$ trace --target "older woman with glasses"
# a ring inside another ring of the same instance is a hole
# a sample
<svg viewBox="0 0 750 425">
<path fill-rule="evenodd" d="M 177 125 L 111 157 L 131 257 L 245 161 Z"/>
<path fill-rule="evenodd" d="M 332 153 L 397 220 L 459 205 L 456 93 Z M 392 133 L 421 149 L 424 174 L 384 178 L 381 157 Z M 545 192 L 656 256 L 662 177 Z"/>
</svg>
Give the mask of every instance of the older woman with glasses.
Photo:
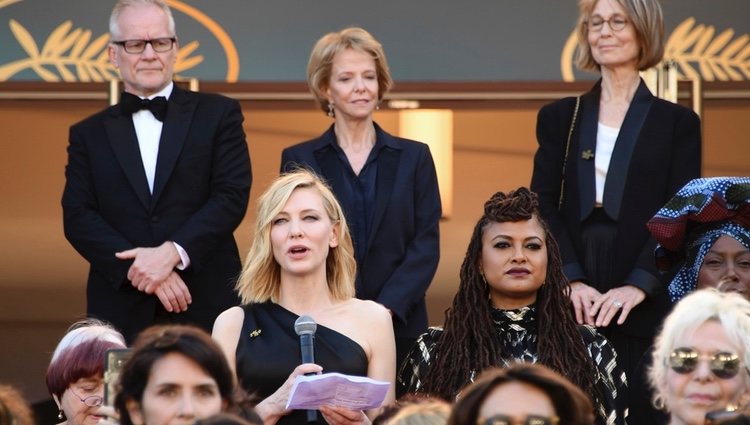
<svg viewBox="0 0 750 425">
<path fill-rule="evenodd" d="M 58 344 L 54 352 L 46 374 L 46 382 L 48 389 L 59 409 L 58 419 L 65 425 L 90 425 L 98 423 L 104 416 L 98 410 L 102 404 L 104 388 L 103 375 L 105 352 L 110 349 L 125 348 L 124 336 L 107 324 L 93 319 L 88 319 L 74 323 Z"/>
<path fill-rule="evenodd" d="M 545 106 L 539 111 L 537 125 L 538 149 L 535 156 L 531 189 L 539 194 L 542 212 L 560 246 L 565 275 L 571 282 L 571 298 L 578 323 L 597 326 L 612 343 L 630 381 L 637 375 L 637 364 L 652 342 L 656 326 L 669 309 L 665 294 L 666 279 L 658 274 L 653 259 L 655 242 L 644 225 L 658 209 L 689 180 L 700 176 L 701 158 L 701 139 L 700 120 L 692 110 L 653 96 L 639 75 L 639 71 L 655 66 L 661 61 L 664 52 L 663 17 L 658 0 L 579 0 L 578 45 L 577 67 L 600 74 L 601 78 L 590 91 L 580 96 L 561 99 Z M 640 414 L 644 409 L 630 398 L 631 413 Z M 633 423 L 648 423 L 648 413 L 645 418 L 631 418 Z M 638 395 L 644 391 L 631 387 L 631 394 Z"/>
<path fill-rule="evenodd" d="M 711 177 L 692 180 L 681 189 L 656 214 L 646 225 L 659 244 L 656 250 L 656 263 L 658 268 L 672 278 L 666 289 L 670 299 L 674 303 L 697 289 L 716 288 L 724 292 L 738 292 L 750 300 L 750 177 Z M 640 365 L 644 366 L 651 363 L 651 357 L 645 355 Z M 664 413 L 651 411 L 648 416 L 656 417 Z M 642 373 L 635 378 L 647 380 Z M 667 420 L 664 415 L 662 422 Z"/>
<path fill-rule="evenodd" d="M 703 425 L 707 413 L 716 410 L 730 408 L 746 404 L 750 391 L 750 373 L 747 368 L 750 363 L 750 302 L 737 293 L 721 293 L 714 289 L 704 289 L 692 293 L 681 300 L 667 318 L 657 339 L 653 353 L 653 363 L 649 373 L 649 379 L 655 391 L 654 405 L 669 411 L 671 425 Z"/>
</svg>

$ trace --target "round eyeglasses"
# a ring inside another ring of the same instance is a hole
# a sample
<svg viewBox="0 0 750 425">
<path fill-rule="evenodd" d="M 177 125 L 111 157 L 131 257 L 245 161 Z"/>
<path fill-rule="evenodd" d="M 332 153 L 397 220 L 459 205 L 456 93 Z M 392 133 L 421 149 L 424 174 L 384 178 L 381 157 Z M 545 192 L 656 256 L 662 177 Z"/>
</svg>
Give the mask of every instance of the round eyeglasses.
<svg viewBox="0 0 750 425">
<path fill-rule="evenodd" d="M 609 25 L 610 29 L 615 32 L 621 31 L 625 28 L 629 21 L 624 17 L 619 15 L 615 15 L 609 18 L 610 19 L 605 19 L 598 15 L 594 15 L 587 22 L 588 29 L 592 32 L 601 32 L 605 23 Z"/>
<path fill-rule="evenodd" d="M 72 387 L 69 387 L 70 392 L 84 404 L 89 407 L 97 407 L 103 404 L 103 397 L 97 395 L 93 395 L 85 397 L 85 398 L 80 396 L 74 391 L 73 391 Z"/>
<path fill-rule="evenodd" d="M 124 48 L 125 52 L 133 54 L 139 54 L 143 52 L 148 44 L 150 44 L 155 52 L 162 53 L 170 51 L 176 41 L 176 37 L 165 37 L 161 38 L 156 38 L 148 40 L 140 39 L 116 41 L 112 41 L 113 44 L 121 46 Z"/>
<path fill-rule="evenodd" d="M 730 379 L 736 376 L 739 372 L 741 368 L 741 362 L 737 354 L 726 352 L 719 352 L 706 356 L 701 356 L 695 349 L 687 347 L 681 347 L 673 350 L 670 354 L 668 360 L 670 368 L 675 372 L 679 374 L 687 374 L 696 370 L 702 357 L 707 358 L 711 372 L 717 377 L 721 379 Z"/>
<path fill-rule="evenodd" d="M 547 417 L 535 415 L 529 415 L 522 419 L 517 419 L 507 415 L 501 414 L 497 414 L 487 418 L 481 418 L 477 421 L 477 425 L 555 425 L 559 424 L 559 418 L 555 416 L 551 417 Z"/>
</svg>

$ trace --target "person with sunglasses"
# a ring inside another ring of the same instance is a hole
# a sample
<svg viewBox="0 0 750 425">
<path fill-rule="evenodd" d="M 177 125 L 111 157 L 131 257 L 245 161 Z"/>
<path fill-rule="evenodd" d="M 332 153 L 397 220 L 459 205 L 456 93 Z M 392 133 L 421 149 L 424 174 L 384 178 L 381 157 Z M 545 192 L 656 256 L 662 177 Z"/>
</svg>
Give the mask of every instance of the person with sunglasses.
<svg viewBox="0 0 750 425">
<path fill-rule="evenodd" d="M 724 292 L 737 292 L 750 299 L 750 177 L 710 177 L 690 180 L 645 224 L 658 244 L 655 251 L 656 265 L 659 271 L 670 278 L 666 293 L 673 304 L 696 289 L 716 288 Z M 663 423 L 668 419 L 664 412 L 651 408 L 647 415 L 653 423 Z M 646 373 L 638 373 L 628 383 L 633 387 L 643 388 L 647 381 Z M 639 370 L 645 370 L 652 361 L 650 349 L 641 359 Z M 631 413 L 640 414 L 643 410 L 633 405 L 631 396 Z M 645 399 L 649 391 L 643 391 L 638 396 L 638 400 Z"/>
<path fill-rule="evenodd" d="M 125 342 L 123 336 L 108 324 L 94 319 L 86 319 L 73 324 L 60 341 L 54 351 L 46 375 L 46 382 L 48 389 L 59 409 L 57 419 L 66 425 L 91 425 L 96 424 L 105 417 L 98 409 L 103 404 L 104 382 L 104 361 L 106 350 L 125 348 Z M 41 423 L 49 423 L 43 418 L 39 418 Z"/>
<path fill-rule="evenodd" d="M 750 395 L 750 372 L 748 368 L 750 361 L 750 301 L 735 293 L 724 293 L 712 288 L 695 291 L 685 297 L 677 304 L 664 322 L 661 331 L 656 340 L 653 352 L 653 362 L 649 371 L 649 381 L 654 390 L 654 405 L 670 414 L 669 425 L 703 425 L 708 412 L 733 406 L 745 405 Z"/>
<path fill-rule="evenodd" d="M 592 403 L 583 391 L 561 375 L 540 364 L 517 363 L 509 367 L 489 369 L 482 373 L 475 382 L 463 390 L 453 409 L 448 421 L 448 425 L 593 425 L 595 421 Z"/>
</svg>

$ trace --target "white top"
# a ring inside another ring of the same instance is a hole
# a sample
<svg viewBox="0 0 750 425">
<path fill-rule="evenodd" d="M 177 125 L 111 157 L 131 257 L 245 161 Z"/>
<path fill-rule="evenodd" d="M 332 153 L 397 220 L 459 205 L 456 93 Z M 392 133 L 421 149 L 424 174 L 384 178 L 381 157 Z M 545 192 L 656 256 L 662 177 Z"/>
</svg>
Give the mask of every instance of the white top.
<svg viewBox="0 0 750 425">
<path fill-rule="evenodd" d="M 153 194 L 154 181 L 160 141 L 163 126 L 163 122 L 155 118 L 151 111 L 144 109 L 133 114 L 132 118 L 138 141 L 140 153 L 149 188 L 150 193 Z M 182 270 L 186 269 L 190 264 L 189 256 L 182 246 L 173 241 L 173 243 L 181 259 L 181 263 L 177 265 L 177 269 Z M 173 89 L 173 82 L 170 82 L 165 88 L 151 96 L 147 99 L 152 99 L 159 96 L 163 96 L 168 100 Z"/>
<path fill-rule="evenodd" d="M 595 162 L 595 172 L 596 202 L 597 205 L 602 205 L 607 174 L 613 151 L 620 129 L 607 126 L 599 122 L 598 125 L 596 146 L 596 150 L 594 158 Z"/>
<path fill-rule="evenodd" d="M 140 152 L 150 191 L 153 195 L 153 189 L 160 139 L 163 123 L 154 117 L 150 110 L 143 109 L 133 114 L 132 118 L 137 136 Z M 173 87 L 173 83 L 171 82 L 163 90 L 149 97 L 149 100 L 159 96 L 163 96 L 168 99 L 171 94 Z"/>
</svg>

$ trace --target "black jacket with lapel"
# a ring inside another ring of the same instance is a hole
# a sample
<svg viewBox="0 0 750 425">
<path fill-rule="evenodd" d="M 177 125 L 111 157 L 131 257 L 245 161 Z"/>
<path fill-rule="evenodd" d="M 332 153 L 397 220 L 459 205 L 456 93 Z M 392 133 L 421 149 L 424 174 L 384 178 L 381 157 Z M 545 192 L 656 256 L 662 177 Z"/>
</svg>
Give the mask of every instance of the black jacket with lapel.
<svg viewBox="0 0 750 425">
<path fill-rule="evenodd" d="M 87 314 L 110 321 L 130 339 L 143 328 L 153 323 L 159 302 L 155 296 L 139 292 L 128 283 L 126 275 L 131 262 L 116 259 L 113 253 L 131 248 L 157 246 L 168 240 L 179 243 L 190 256 L 191 266 L 179 273 L 191 292 L 193 302 L 186 313 L 175 315 L 174 320 L 195 323 L 210 331 L 214 319 L 222 310 L 239 302 L 232 287 L 241 267 L 233 232 L 246 212 L 251 182 L 250 162 L 242 124 L 243 118 L 239 103 L 218 95 L 188 92 L 175 86 L 169 100 L 159 145 L 153 195 L 149 191 L 131 116 L 122 113 L 118 104 L 71 126 L 65 187 L 62 200 L 65 234 L 73 246 L 90 264 L 87 292 Z"/>
<path fill-rule="evenodd" d="M 358 264 L 357 297 L 377 301 L 390 309 L 394 317 L 394 330 L 397 337 L 416 337 L 427 329 L 427 317 L 424 295 L 434 276 L 439 259 L 439 220 L 442 213 L 435 169 L 429 149 L 425 144 L 392 136 L 375 124 L 377 142 L 384 145 L 377 159 L 377 168 L 375 210 L 372 229 L 362 262 Z M 342 165 L 332 144 L 337 141 L 332 127 L 318 138 L 285 149 L 282 154 L 281 171 L 287 171 L 301 165 L 311 169 L 324 178 L 331 186 L 337 197 L 341 197 L 343 193 L 339 179 Z"/>
<path fill-rule="evenodd" d="M 623 327 L 626 333 L 650 338 L 667 307 L 664 293 L 665 277 L 658 274 L 654 259 L 655 242 L 645 226 L 646 221 L 689 180 L 700 176 L 701 162 L 701 135 L 699 118 L 693 111 L 653 96 L 642 81 L 627 112 L 615 146 L 607 176 L 603 204 L 605 211 L 617 224 L 614 281 L 603 286 L 590 282 L 602 292 L 627 283 L 646 291 L 647 299 L 633 310 Z M 539 194 L 542 213 L 559 243 L 566 276 L 571 280 L 589 281 L 581 266 L 580 256 L 585 252 L 581 238 L 581 224 L 593 210 L 595 201 L 594 160 L 584 153 L 595 152 L 600 92 L 600 82 L 591 91 L 582 95 L 579 114 L 571 142 L 564 179 L 564 195 L 562 205 L 558 211 L 565 146 L 576 98 L 565 98 L 544 106 L 538 114 L 537 127 L 538 150 L 535 156 L 531 188 Z"/>
</svg>

